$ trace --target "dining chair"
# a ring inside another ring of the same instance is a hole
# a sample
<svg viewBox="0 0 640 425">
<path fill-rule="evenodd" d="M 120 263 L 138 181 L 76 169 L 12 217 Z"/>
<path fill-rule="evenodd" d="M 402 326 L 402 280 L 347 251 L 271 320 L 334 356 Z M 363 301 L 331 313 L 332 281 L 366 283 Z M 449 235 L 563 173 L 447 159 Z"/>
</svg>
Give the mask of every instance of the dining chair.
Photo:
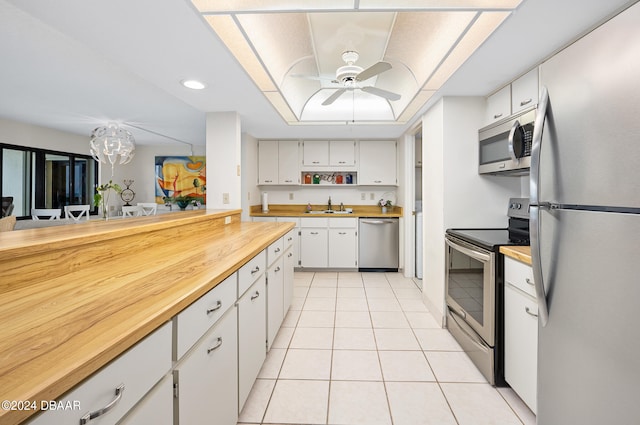
<svg viewBox="0 0 640 425">
<path fill-rule="evenodd" d="M 137 205 L 140 209 L 141 211 L 141 215 L 145 216 L 156 215 L 157 211 L 157 208 L 158 204 L 154 202 L 155 203 L 137 203 Z"/>
<path fill-rule="evenodd" d="M 66 219 L 71 219 L 75 222 L 80 222 L 83 216 L 84 216 L 86 220 L 89 220 L 89 216 L 91 205 L 68 205 L 64 207 L 64 211 Z"/>
<path fill-rule="evenodd" d="M 6 217 L 10 216 L 14 208 L 13 200 L 13 196 L 8 196 L 6 197 L 2 197 L 2 201 L 1 212 L 0 217 Z"/>
<path fill-rule="evenodd" d="M 124 218 L 129 217 L 137 217 L 142 215 L 141 209 L 140 207 L 136 205 L 137 206 L 122 206 L 122 210 L 123 216 Z"/>
<path fill-rule="evenodd" d="M 31 214 L 32 220 L 40 220 L 40 217 L 48 217 L 48 220 L 61 220 L 61 210 L 59 209 L 31 208 Z"/>
</svg>

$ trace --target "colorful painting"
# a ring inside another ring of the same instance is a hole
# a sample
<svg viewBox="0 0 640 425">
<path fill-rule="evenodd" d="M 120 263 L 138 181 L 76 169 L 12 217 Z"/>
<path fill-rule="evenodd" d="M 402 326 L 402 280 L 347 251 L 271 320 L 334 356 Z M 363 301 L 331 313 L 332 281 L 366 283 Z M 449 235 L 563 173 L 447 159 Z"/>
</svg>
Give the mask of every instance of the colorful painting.
<svg viewBox="0 0 640 425">
<path fill-rule="evenodd" d="M 202 204 L 206 204 L 206 163 L 205 156 L 155 156 L 155 180 L 156 184 L 155 193 L 157 203 L 165 203 L 163 198 L 168 197 L 174 199 L 178 197 L 188 197 L 192 200 L 198 201 Z"/>
</svg>

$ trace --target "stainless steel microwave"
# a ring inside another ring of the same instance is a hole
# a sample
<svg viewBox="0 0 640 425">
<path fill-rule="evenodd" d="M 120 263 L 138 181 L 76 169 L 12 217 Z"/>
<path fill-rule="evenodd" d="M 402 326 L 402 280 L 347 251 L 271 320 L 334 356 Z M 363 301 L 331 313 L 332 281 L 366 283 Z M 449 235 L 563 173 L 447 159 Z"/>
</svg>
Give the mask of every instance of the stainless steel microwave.
<svg viewBox="0 0 640 425">
<path fill-rule="evenodd" d="M 520 176 L 529 174 L 532 137 L 536 111 L 534 107 L 485 127 L 479 130 L 479 174 L 500 174 Z"/>
</svg>

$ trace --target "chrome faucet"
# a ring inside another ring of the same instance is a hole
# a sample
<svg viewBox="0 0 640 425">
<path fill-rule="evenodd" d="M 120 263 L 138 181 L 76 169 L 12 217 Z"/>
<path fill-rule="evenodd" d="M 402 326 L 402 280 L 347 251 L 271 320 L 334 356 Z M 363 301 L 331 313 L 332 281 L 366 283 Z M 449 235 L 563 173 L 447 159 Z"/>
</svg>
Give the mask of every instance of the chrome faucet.
<svg viewBox="0 0 640 425">
<path fill-rule="evenodd" d="M 341 201 L 340 206 L 340 210 L 341 212 L 346 210 L 345 209 L 345 208 L 343 203 Z"/>
<path fill-rule="evenodd" d="M 332 205 L 331 198 L 329 195 L 328 204 L 328 210 L 331 211 L 332 209 Z"/>
</svg>

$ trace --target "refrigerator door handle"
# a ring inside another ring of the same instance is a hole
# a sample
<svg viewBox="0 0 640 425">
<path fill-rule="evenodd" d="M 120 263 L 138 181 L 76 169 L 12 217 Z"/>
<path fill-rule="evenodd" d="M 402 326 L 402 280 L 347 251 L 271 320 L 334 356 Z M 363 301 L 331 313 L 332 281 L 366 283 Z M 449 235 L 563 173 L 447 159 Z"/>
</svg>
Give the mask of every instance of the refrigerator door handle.
<svg viewBox="0 0 640 425">
<path fill-rule="evenodd" d="M 540 324 L 544 327 L 548 321 L 548 308 L 542 269 L 540 241 L 540 210 L 549 208 L 549 204 L 540 202 L 540 160 L 543 129 L 545 123 L 549 101 L 548 91 L 546 87 L 543 87 L 538 105 L 538 109 L 534 126 L 532 141 L 531 161 L 530 172 L 530 236 L 531 242 L 532 264 L 536 296 L 538 304 L 538 316 Z"/>
</svg>

